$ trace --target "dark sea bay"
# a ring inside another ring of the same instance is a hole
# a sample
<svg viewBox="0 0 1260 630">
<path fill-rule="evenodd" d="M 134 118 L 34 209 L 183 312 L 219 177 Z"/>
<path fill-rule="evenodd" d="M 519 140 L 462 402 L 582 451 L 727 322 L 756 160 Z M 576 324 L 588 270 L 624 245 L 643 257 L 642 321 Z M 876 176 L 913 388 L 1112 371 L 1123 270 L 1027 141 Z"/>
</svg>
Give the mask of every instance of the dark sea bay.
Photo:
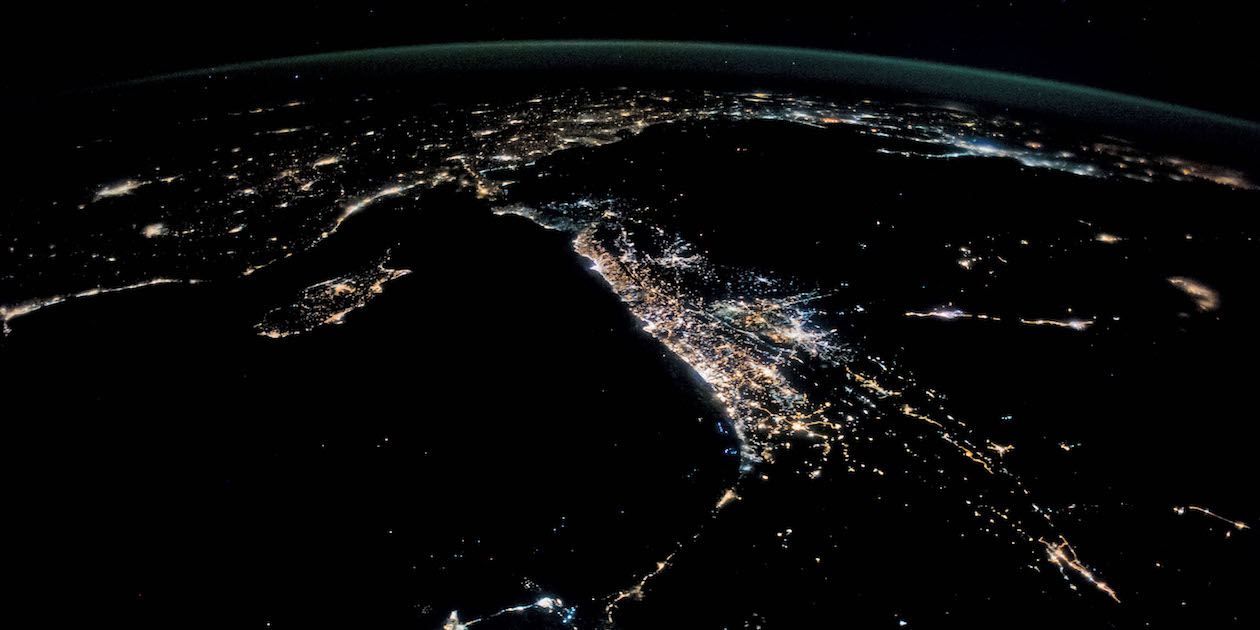
<svg viewBox="0 0 1260 630">
<path fill-rule="evenodd" d="M 68 620 L 95 610 L 146 628 L 169 625 L 196 613 L 205 622 L 247 626 L 270 614 L 327 626 L 341 622 L 390 627 L 439 624 L 454 605 L 473 615 L 494 612 L 476 608 L 544 590 L 573 598 L 602 596 L 700 521 L 737 468 L 731 437 L 694 374 L 643 332 L 562 236 L 513 217 L 496 217 L 457 191 L 437 191 L 374 208 L 316 249 L 247 278 L 208 286 L 161 286 L 56 305 L 22 319 L 3 342 L 10 409 L 11 466 L 25 479 L 19 501 L 31 518 L 21 530 L 24 554 L 41 558 L 26 593 Z M 345 322 L 298 338 L 271 340 L 253 334 L 256 318 L 307 284 L 387 251 L 391 265 L 413 270 Z M 58 606 L 66 591 L 48 587 L 66 580 L 80 585 L 91 605 Z"/>
</svg>

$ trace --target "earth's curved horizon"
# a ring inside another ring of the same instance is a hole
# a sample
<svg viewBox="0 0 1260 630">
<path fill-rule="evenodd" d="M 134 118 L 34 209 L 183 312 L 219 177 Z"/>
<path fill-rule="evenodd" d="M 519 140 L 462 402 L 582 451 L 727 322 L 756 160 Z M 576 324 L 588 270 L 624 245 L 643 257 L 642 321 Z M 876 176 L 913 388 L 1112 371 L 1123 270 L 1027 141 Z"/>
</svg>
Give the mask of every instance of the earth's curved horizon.
<svg viewBox="0 0 1260 630">
<path fill-rule="evenodd" d="M 1150 122 L 1184 117 L 1198 124 L 1220 125 L 1251 134 L 1260 134 L 1260 123 L 1211 111 L 1120 92 L 1015 73 L 908 58 L 799 47 L 662 40 L 515 40 L 509 41 L 465 42 L 360 49 L 255 60 L 177 71 L 104 85 L 97 89 L 112 89 L 233 72 L 253 73 L 340 65 L 353 67 L 354 72 L 370 77 L 379 73 L 449 71 L 528 71 L 589 68 L 598 70 L 700 72 L 717 75 L 730 74 L 800 81 L 821 81 L 875 88 L 899 88 L 923 95 L 1008 105 L 1031 111 L 1089 113 L 1111 119 L 1149 109 Z M 1082 100 L 1095 101 L 1103 111 L 1082 110 Z"/>
</svg>

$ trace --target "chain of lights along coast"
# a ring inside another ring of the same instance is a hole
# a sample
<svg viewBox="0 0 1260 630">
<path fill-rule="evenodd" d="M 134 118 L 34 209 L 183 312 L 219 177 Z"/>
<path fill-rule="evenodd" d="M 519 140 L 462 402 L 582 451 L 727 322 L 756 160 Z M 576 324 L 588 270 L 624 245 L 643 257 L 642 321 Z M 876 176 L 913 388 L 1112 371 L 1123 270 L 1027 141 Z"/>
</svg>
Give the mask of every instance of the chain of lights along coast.
<svg viewBox="0 0 1260 630">
<path fill-rule="evenodd" d="M 690 551 L 736 507 L 755 511 L 757 498 L 787 478 L 832 493 L 834 479 L 908 478 L 970 516 L 962 535 L 988 537 L 1010 547 L 1002 556 L 956 558 L 959 563 L 984 566 L 992 581 L 1024 570 L 1048 575 L 1063 589 L 1114 607 L 1132 606 L 1132 586 L 1105 569 L 1131 561 L 1102 546 L 1078 544 L 1088 506 L 1038 488 L 1037 478 L 1087 446 L 1067 440 L 1025 446 L 1017 431 L 993 428 L 1010 415 L 950 404 L 954 393 L 932 382 L 894 349 L 867 347 L 863 329 L 878 317 L 948 333 L 956 327 L 1013 329 L 1066 340 L 1122 335 L 1132 314 L 1091 304 L 1028 300 L 1004 305 L 984 289 L 1017 282 L 1031 261 L 1087 255 L 1121 261 L 1151 254 L 1152 240 L 1060 207 L 1036 219 L 1056 222 L 1056 233 L 977 232 L 962 241 L 945 236 L 929 250 L 935 273 L 958 278 L 955 290 L 924 287 L 917 298 L 882 304 L 860 285 L 862 268 L 811 276 L 711 250 L 703 230 L 679 227 L 674 201 L 683 203 L 686 192 L 567 187 L 569 163 L 662 130 L 740 129 L 742 125 L 777 125 L 837 143 L 860 137 L 872 160 L 896 166 L 999 162 L 1025 172 L 1112 185 L 1194 187 L 1256 200 L 1258 184 L 1242 169 L 1164 153 L 1115 137 L 1078 138 L 1035 120 L 960 107 L 865 100 L 845 102 L 784 93 L 618 89 L 569 90 L 468 107 L 417 104 L 414 113 L 393 119 L 374 112 L 375 96 L 359 96 L 348 107 L 362 115 L 333 121 L 302 113 L 322 104 L 297 100 L 179 122 L 185 129 L 230 123 L 237 133 L 204 153 L 136 166 L 124 178 L 101 181 L 93 172 L 72 172 L 57 189 L 24 191 L 3 244 L 6 264 L 0 279 L 0 312 L 6 337 L 21 337 L 25 318 L 109 294 L 152 291 L 155 285 L 188 284 L 195 290 L 257 274 L 319 250 L 379 204 L 406 200 L 422 209 L 437 189 L 465 191 L 502 221 L 527 221 L 562 235 L 663 351 L 688 365 L 724 414 L 724 427 L 737 441 L 738 475 L 713 494 L 708 520 L 673 532 L 674 545 L 624 577 L 624 589 L 579 602 L 560 589 L 526 589 L 519 599 L 440 611 L 446 630 L 483 627 L 512 618 L 554 627 L 619 627 L 622 612 L 650 599 L 663 576 L 693 560 Z M 254 334 L 275 345 L 356 324 L 356 316 L 399 283 L 443 272 L 439 269 L 401 268 L 385 248 L 295 293 L 273 295 L 271 308 L 257 313 Z M 1176 521 L 1196 520 L 1202 532 L 1253 545 L 1248 515 L 1223 514 L 1191 497 L 1170 496 L 1158 509 Z M 1171 269 L 1151 281 L 1185 298 L 1185 321 L 1214 316 L 1232 297 L 1193 274 Z M 842 174 L 819 172 L 793 155 L 779 155 L 777 177 L 790 177 L 794 186 L 825 187 Z M 866 207 L 873 230 L 891 239 L 914 228 Z M 459 306 L 432 295 L 434 309 L 450 309 L 450 335 L 477 335 L 459 327 Z M 477 255 L 478 234 L 453 234 L 469 255 Z M 756 208 L 751 216 L 770 225 L 780 221 L 776 208 Z M 800 525 L 778 531 L 776 544 L 789 548 Z M 1196 243 L 1197 233 L 1174 234 L 1171 247 Z M 878 245 L 860 236 L 848 244 L 858 252 Z M 104 150 L 87 141 L 73 150 L 87 154 Z M 806 234 L 814 227 L 805 222 L 789 227 Z M 823 565 L 822 549 L 805 554 Z M 1229 246 L 1249 247 L 1250 234 Z M 929 519 L 913 527 L 942 528 Z M 989 203 L 978 190 L 974 204 Z"/>
</svg>

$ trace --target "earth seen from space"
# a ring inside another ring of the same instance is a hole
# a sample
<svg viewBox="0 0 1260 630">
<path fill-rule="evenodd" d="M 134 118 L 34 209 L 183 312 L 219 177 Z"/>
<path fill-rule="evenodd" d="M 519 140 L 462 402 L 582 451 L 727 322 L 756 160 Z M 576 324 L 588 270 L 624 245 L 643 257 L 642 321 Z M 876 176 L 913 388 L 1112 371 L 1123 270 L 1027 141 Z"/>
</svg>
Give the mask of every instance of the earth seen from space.
<svg viewBox="0 0 1260 630">
<path fill-rule="evenodd" d="M 105 88 L 54 101 L 15 120 L 0 249 L 0 338 L 22 606 L 53 624 L 87 621 L 141 628 L 199 624 L 236 628 L 544 628 L 1255 627 L 1258 554 L 1253 443 L 1257 295 L 1253 289 L 1260 194 L 1256 124 L 1097 90 L 928 63 L 801 50 L 694 44 L 569 42 L 431 46 L 298 58 L 197 71 Z"/>
</svg>

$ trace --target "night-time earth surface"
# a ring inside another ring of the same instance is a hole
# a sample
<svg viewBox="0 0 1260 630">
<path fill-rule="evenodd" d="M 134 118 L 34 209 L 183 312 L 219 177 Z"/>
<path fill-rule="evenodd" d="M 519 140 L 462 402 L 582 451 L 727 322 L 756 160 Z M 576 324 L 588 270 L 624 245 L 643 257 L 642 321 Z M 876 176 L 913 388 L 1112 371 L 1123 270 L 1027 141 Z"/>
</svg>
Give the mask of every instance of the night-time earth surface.
<svg viewBox="0 0 1260 630">
<path fill-rule="evenodd" d="M 208 70 L 99 90 L 17 120 L 0 250 L 3 371 L 19 603 L 51 623 L 78 619 L 129 627 L 422 628 L 1254 627 L 1258 553 L 1252 448 L 1257 250 L 1256 125 L 1148 101 L 1013 76 L 872 57 L 732 46 L 617 43 L 450 46 L 333 55 Z"/>
</svg>

